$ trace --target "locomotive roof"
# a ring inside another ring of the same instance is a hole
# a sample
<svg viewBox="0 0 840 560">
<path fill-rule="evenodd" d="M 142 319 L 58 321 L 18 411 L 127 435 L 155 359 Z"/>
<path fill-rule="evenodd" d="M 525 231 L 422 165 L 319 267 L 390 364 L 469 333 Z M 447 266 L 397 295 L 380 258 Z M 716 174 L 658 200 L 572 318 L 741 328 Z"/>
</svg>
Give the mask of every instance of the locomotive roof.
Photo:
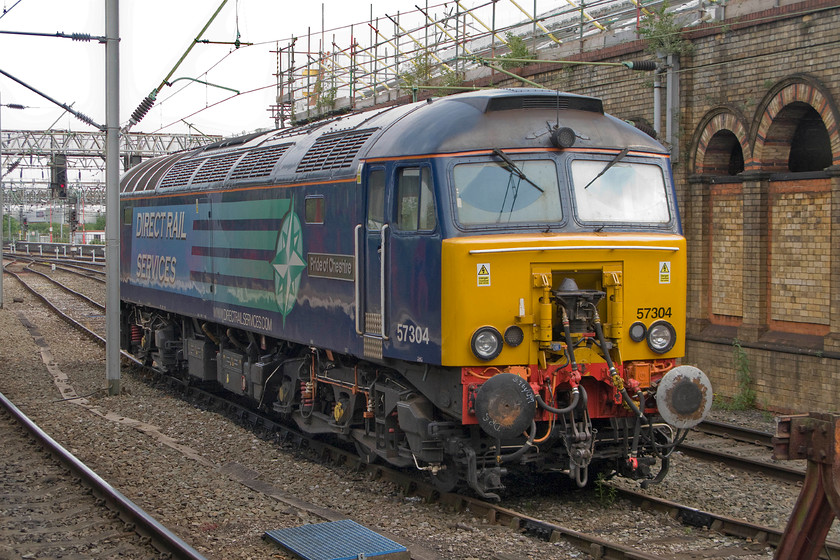
<svg viewBox="0 0 840 560">
<path fill-rule="evenodd" d="M 554 127 L 569 127 L 577 133 L 575 147 L 630 148 L 657 153 L 668 153 L 658 142 L 629 124 L 604 113 L 601 99 L 540 89 L 513 88 L 501 90 L 484 90 L 432 99 L 407 105 L 382 108 L 336 117 L 292 128 L 251 134 L 214 143 L 198 149 L 146 161 L 129 170 L 121 180 L 121 193 L 147 194 L 254 184 L 287 184 L 301 181 L 343 179 L 354 177 L 361 160 L 379 158 L 393 158 L 464 152 L 497 148 L 551 148 L 550 133 Z"/>
</svg>

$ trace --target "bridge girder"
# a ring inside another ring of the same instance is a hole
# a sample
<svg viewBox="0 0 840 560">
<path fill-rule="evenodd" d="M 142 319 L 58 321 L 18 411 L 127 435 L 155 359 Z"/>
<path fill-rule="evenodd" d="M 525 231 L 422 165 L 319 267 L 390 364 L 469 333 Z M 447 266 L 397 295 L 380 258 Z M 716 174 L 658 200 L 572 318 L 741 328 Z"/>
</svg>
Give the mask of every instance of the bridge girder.
<svg viewBox="0 0 840 560">
<path fill-rule="evenodd" d="M 51 130 L 2 130 L 2 161 L 3 167 L 0 171 L 6 196 L 5 204 L 41 204 L 49 201 L 52 196 L 50 188 L 50 163 L 55 155 L 60 154 L 67 156 L 68 186 L 70 191 L 83 196 L 91 204 L 104 204 L 105 194 L 105 133 Z M 123 163 L 123 172 L 143 159 L 196 148 L 220 140 L 222 136 L 203 136 L 183 134 L 161 134 L 129 133 L 120 135 L 120 153 Z M 78 171 L 78 181 L 73 180 L 73 171 Z"/>
</svg>

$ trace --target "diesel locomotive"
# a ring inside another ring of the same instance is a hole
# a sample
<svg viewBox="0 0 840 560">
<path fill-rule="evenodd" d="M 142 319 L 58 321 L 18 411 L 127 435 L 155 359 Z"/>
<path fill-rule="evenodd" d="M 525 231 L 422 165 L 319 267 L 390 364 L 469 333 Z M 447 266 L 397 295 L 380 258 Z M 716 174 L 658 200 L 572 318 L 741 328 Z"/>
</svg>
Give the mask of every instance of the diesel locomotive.
<svg viewBox="0 0 840 560">
<path fill-rule="evenodd" d="M 532 89 L 479 91 L 343 115 L 304 125 L 225 140 L 198 149 L 142 162 L 121 179 L 121 346 L 154 367 L 196 383 L 216 384 L 310 433 L 331 434 L 354 445 L 363 458 L 426 471 L 443 491 L 467 485 L 480 495 L 496 498 L 510 469 L 565 473 L 584 486 L 594 473 L 617 474 L 650 483 L 663 479 L 673 446 L 710 411 L 711 385 L 700 369 L 678 363 L 685 350 L 686 254 L 667 150 L 647 134 L 605 112 L 598 98 Z"/>
</svg>

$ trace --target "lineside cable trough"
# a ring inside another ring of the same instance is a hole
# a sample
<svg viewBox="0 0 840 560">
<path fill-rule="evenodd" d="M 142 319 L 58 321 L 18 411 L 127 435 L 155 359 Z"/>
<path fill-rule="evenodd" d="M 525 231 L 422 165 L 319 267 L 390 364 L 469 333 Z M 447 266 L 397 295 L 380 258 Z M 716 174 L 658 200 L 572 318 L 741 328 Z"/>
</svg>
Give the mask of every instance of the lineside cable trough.
<svg viewBox="0 0 840 560">
<path fill-rule="evenodd" d="M 304 525 L 290 528 L 266 531 L 264 537 L 273 540 L 288 550 L 306 560 L 355 560 L 369 558 L 380 560 L 410 560 L 410 554 L 407 548 L 349 519 L 338 521 Z"/>
</svg>

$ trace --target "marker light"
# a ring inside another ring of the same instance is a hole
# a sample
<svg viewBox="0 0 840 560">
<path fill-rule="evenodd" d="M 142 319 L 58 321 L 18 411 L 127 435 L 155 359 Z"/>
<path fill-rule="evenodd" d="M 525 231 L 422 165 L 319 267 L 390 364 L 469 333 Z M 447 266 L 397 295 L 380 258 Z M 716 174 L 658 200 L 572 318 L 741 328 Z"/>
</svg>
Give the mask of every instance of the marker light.
<svg viewBox="0 0 840 560">
<path fill-rule="evenodd" d="M 524 334 L 522 330 L 519 326 L 513 325 L 505 330 L 504 336 L 504 340 L 508 345 L 512 347 L 516 347 L 520 345 L 524 340 Z"/>
<path fill-rule="evenodd" d="M 629 335 L 632 341 L 636 342 L 640 342 L 645 339 L 645 335 L 647 334 L 647 330 L 644 324 L 640 322 L 635 322 L 630 326 L 629 331 Z"/>
</svg>

